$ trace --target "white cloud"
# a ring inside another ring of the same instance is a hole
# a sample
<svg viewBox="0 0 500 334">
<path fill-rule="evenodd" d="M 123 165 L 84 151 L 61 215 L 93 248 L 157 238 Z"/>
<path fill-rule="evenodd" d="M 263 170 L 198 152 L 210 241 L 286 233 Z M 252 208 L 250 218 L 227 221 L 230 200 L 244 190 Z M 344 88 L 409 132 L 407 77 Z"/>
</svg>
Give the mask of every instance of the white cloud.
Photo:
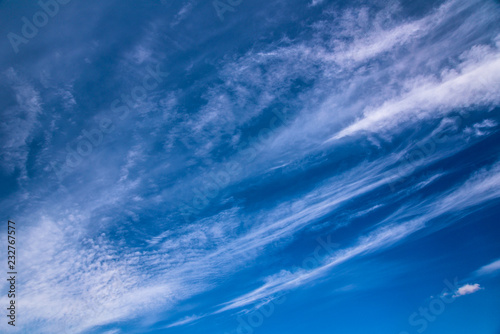
<svg viewBox="0 0 500 334">
<path fill-rule="evenodd" d="M 191 323 L 200 319 L 204 317 L 202 316 L 198 316 L 194 315 L 192 316 L 188 316 L 181 319 L 166 326 L 165 328 L 168 328 L 175 327 Z"/>
<path fill-rule="evenodd" d="M 191 12 L 194 6 L 195 2 L 191 1 L 188 1 L 188 2 L 184 4 L 177 14 L 175 15 L 174 19 L 171 24 L 172 28 L 173 27 L 177 25 L 182 21 L 186 19 L 186 18 Z"/>
<path fill-rule="evenodd" d="M 318 267 L 311 270 L 300 270 L 294 273 L 287 271 L 283 271 L 266 279 L 266 283 L 252 291 L 228 302 L 215 313 L 218 313 L 233 309 L 250 305 L 262 299 L 271 297 L 275 294 L 294 289 L 309 282 L 313 279 L 325 274 L 332 268 L 351 259 L 389 246 L 426 227 L 429 233 L 436 228 L 428 229 L 429 221 L 443 214 L 452 212 L 456 210 L 463 210 L 488 201 L 493 198 L 500 198 L 500 182 L 495 171 L 500 167 L 500 163 L 496 163 L 492 168 L 473 175 L 469 180 L 446 196 L 434 205 L 418 206 L 412 209 L 404 208 L 403 213 L 400 217 L 396 214 L 389 217 L 379 224 L 379 228 L 367 236 L 361 237 L 356 245 L 351 247 L 340 250 Z M 476 292 L 482 288 L 477 284 L 471 285 L 467 284 L 456 291 L 456 297 Z M 402 221 L 401 225 L 382 225 L 391 221 L 395 222 Z M 486 190 L 485 187 L 496 189 L 495 193 Z M 457 198 L 464 198 L 463 200 L 458 202 Z M 405 217 L 415 217 L 409 220 Z M 469 195 L 464 199 L 465 193 Z M 442 224 L 437 228 L 443 228 Z M 492 182 L 496 182 L 494 186 Z M 450 203 L 445 205 L 442 203 Z"/>
<path fill-rule="evenodd" d="M 416 231 L 424 227 L 422 220 L 415 220 L 399 225 L 381 227 L 368 235 L 361 237 L 354 246 L 336 251 L 335 254 L 328 258 L 318 267 L 311 270 L 300 270 L 294 273 L 287 271 L 283 271 L 275 275 L 266 278 L 266 283 L 260 287 L 246 294 L 228 302 L 215 313 L 219 313 L 233 309 L 250 305 L 256 302 L 296 288 L 324 275 L 333 268 L 352 259 L 387 247 L 405 238 Z"/>
<path fill-rule="evenodd" d="M 441 117 L 458 108 L 465 108 L 477 105 L 493 106 L 500 103 L 500 92 L 497 87 L 500 80 L 500 54 L 485 48 L 484 59 L 476 64 L 466 66 L 460 73 L 447 76 L 441 83 L 429 78 L 425 79 L 415 85 L 410 92 L 396 99 L 386 101 L 381 107 L 366 111 L 364 117 L 347 127 L 331 138 L 332 140 L 356 134 L 362 131 L 371 132 L 380 132 L 394 129 L 402 123 L 410 120 Z"/>
<path fill-rule="evenodd" d="M 82 214 L 56 209 L 71 206 L 65 192 L 59 193 L 47 200 L 58 204 L 38 211 L 33 210 L 33 217 L 42 217 L 40 211 L 68 217 L 74 213 L 75 219 L 45 218 L 26 235 L 26 261 L 24 301 L 26 323 L 59 331 L 58 325 L 67 326 L 75 332 L 144 314 L 150 308 L 173 310 L 176 304 L 212 288 L 252 260 L 294 240 L 297 234 L 361 196 L 366 195 L 396 179 L 406 177 L 414 171 L 398 172 L 398 162 L 412 149 L 411 144 L 376 160 L 365 159 L 304 191 L 293 200 L 285 199 L 255 213 L 235 207 L 178 227 L 168 211 L 155 232 L 140 234 L 139 240 L 150 246 L 144 249 L 94 233 L 98 225 L 93 219 L 114 220 L 101 213 L 127 210 L 138 221 L 136 211 L 149 212 L 152 205 L 163 215 L 163 206 L 177 197 L 179 188 L 190 189 L 195 180 L 207 178 L 205 174 L 196 172 L 175 180 L 175 185 L 160 189 L 154 182 L 175 160 L 141 170 L 139 179 L 130 180 L 134 168 L 148 159 L 147 152 L 152 150 L 146 144 L 129 148 L 114 176 L 79 185 L 75 192 Z M 432 30 L 455 21 L 455 13 L 478 2 L 451 1 L 422 19 L 402 22 L 388 19 L 397 8 L 390 8 L 372 19 L 366 8 L 345 14 L 340 27 L 329 21 L 316 25 L 315 38 L 307 42 L 285 41 L 264 51 L 252 51 L 240 59 L 224 61 L 218 76 L 223 83 L 208 87 L 202 95 L 208 102 L 171 130 L 171 142 L 188 134 L 196 139 L 194 155 L 215 170 L 220 167 L 211 160 L 211 152 L 227 142 L 227 137 L 240 141 L 240 128 L 250 125 L 300 78 L 311 83 L 312 88 L 301 90 L 296 100 L 282 100 L 290 110 L 291 121 L 274 132 L 260 145 L 264 148 L 253 162 L 244 163 L 245 148 L 226 158 L 248 168 L 231 181 L 232 186 L 249 178 L 262 179 L 273 167 L 292 168 L 306 164 L 311 153 L 338 147 L 320 144 L 337 132 L 337 138 L 364 132 L 397 132 L 401 122 L 415 122 L 445 115 L 451 110 L 477 104 L 486 105 L 499 103 L 498 83 L 500 63 L 498 49 L 475 40 L 465 53 L 462 38 L 452 39 L 450 43 L 424 44 L 424 39 L 433 39 Z M 220 308 L 219 312 L 245 306 L 278 293 L 303 286 L 324 275 L 332 268 L 360 256 L 387 248 L 428 226 L 430 220 L 444 213 L 464 211 L 500 196 L 499 164 L 474 174 L 467 182 L 425 201 L 411 202 L 375 227 L 372 232 L 345 242 L 349 244 L 312 270 L 284 270 L 265 278 L 262 286 L 227 302 Z M 19 142 L 24 145 L 41 106 L 37 91 L 25 85 L 20 95 L 31 112 Z M 126 60 L 132 64 L 150 61 L 155 35 L 140 40 Z M 442 147 L 435 154 L 423 158 L 420 166 L 426 166 L 469 147 L 470 143 L 456 143 L 451 147 Z M 486 120 L 473 126 L 474 133 L 481 136 L 496 126 L 495 122 Z M 380 207 L 402 193 L 388 195 L 357 215 L 365 214 Z M 159 104 L 168 113 L 179 104 L 176 96 Z M 440 173 L 404 190 L 410 193 L 436 180 Z M 492 12 L 473 27 L 483 27 L 499 15 Z M 461 295 L 478 291 L 479 285 L 466 285 L 458 291 Z M 198 320 L 200 316 L 190 316 L 170 325 L 176 326 Z M 441 71 L 440 61 L 460 57 L 456 62 Z M 482 273 L 495 272 L 498 261 L 478 270 Z M 351 117 L 363 113 L 362 117 L 346 128 L 342 128 Z M 154 201 L 148 201 L 147 195 L 135 196 L 146 188 L 145 193 L 155 193 Z M 189 2 L 178 15 L 181 19 L 191 11 Z M 135 226 L 125 225 L 117 232 L 136 231 Z M 342 26 L 350 21 L 350 15 L 356 18 L 356 27 Z M 92 167 L 92 176 L 99 175 L 100 169 Z M 137 123 L 144 130 L 147 121 Z M 437 71 L 439 76 L 428 75 Z"/>
<path fill-rule="evenodd" d="M 477 284 L 466 284 L 458 289 L 453 296 L 455 298 L 463 296 L 470 294 L 472 294 L 480 290 L 485 289 L 481 287 L 480 284 L 476 283 Z"/>
<path fill-rule="evenodd" d="M 321 4 L 325 1 L 323 0 L 312 0 L 311 4 L 309 5 L 312 6 L 316 6 Z"/>
<path fill-rule="evenodd" d="M 0 166 L 8 173 L 13 172 L 15 168 L 20 168 L 23 172 L 22 178 L 26 176 L 25 164 L 29 150 L 28 145 L 31 138 L 32 140 L 33 131 L 38 123 L 38 117 L 42 112 L 42 102 L 39 93 L 29 81 L 12 68 L 8 68 L 2 75 L 6 80 L 12 90 L 14 96 L 15 104 L 2 109 L 1 114 L 2 120 L 0 124 L 0 148 L 2 155 Z"/>
<path fill-rule="evenodd" d="M 204 136 L 198 141 L 211 140 L 198 154 L 202 156 L 215 148 L 220 141 L 220 134 L 235 135 L 239 127 L 225 120 L 230 116 L 238 121 L 247 122 L 260 115 L 264 107 L 277 99 L 296 78 L 313 81 L 313 88 L 302 91 L 296 101 L 286 101 L 290 123 L 274 132 L 270 138 L 264 141 L 265 155 L 248 165 L 248 169 L 264 167 L 271 169 L 277 166 L 298 166 L 304 157 L 326 149 L 328 145 L 320 145 L 331 138 L 329 145 L 333 145 L 336 139 L 365 132 L 388 140 L 406 126 L 444 116 L 453 111 L 479 105 L 488 107 L 500 103 L 500 93 L 497 88 L 500 77 L 500 53 L 494 42 L 479 38 L 467 44 L 449 36 L 437 38 L 435 33 L 448 25 L 458 25 L 457 29 L 473 36 L 498 16 L 498 12 L 481 2 L 448 1 L 421 19 L 401 21 L 392 19 L 398 13 L 398 7 L 386 9 L 373 18 L 366 8 L 347 11 L 339 24 L 326 20 L 314 26 L 315 37 L 308 41 L 297 42 L 286 40 L 278 46 L 272 46 L 264 51 L 253 51 L 235 61 L 225 63 L 220 74 L 224 84 L 210 91 L 220 93 L 209 96 L 208 106 L 215 105 L 216 112 L 204 109 L 199 119 L 193 118 L 190 128 L 199 129 L 196 124 L 204 125 Z M 459 24 L 453 17 L 475 6 L 474 17 L 483 18 L 473 25 L 467 20 Z M 477 136 L 487 131 L 485 127 L 474 127 Z M 264 102 L 246 108 L 251 99 Z M 243 110 L 242 105 L 247 109 L 243 115 L 234 115 L 235 110 Z M 234 92 L 238 100 L 228 99 L 228 92 Z M 211 120 L 209 127 L 205 115 L 209 115 Z M 450 67 L 448 59 L 456 59 Z M 354 20 L 356 27 L 348 25 Z"/>
<path fill-rule="evenodd" d="M 482 267 L 475 272 L 475 275 L 478 276 L 484 276 L 488 275 L 497 274 L 500 270 L 500 259 Z"/>
<path fill-rule="evenodd" d="M 120 333 L 120 330 L 118 329 L 112 329 L 114 330 L 110 330 L 103 333 L 104 334 L 116 334 Z"/>
</svg>

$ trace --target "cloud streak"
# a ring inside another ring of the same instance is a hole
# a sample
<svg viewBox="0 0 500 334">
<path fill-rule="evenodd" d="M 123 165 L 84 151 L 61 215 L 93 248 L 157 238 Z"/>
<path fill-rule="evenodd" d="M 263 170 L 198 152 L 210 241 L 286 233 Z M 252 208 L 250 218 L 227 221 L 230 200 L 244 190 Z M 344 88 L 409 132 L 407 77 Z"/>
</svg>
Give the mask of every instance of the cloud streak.
<svg viewBox="0 0 500 334">
<path fill-rule="evenodd" d="M 498 152 L 477 149 L 498 135 L 500 95 L 500 29 L 492 28 L 500 16 L 500 11 L 490 1 L 447 1 L 419 16 L 405 17 L 402 5 L 337 9 L 320 1 L 312 1 L 305 9 L 321 13 L 303 24 L 300 34 L 288 33 L 234 52 L 212 35 L 228 36 L 226 28 L 208 29 L 204 18 L 195 27 L 193 18 L 206 8 L 191 1 L 169 13 L 173 20 L 164 25 L 162 17 L 151 14 L 140 33 L 122 47 L 94 38 L 81 49 L 65 56 L 79 75 L 58 72 L 44 65 L 44 73 L 30 78 L 19 65 L 3 71 L 9 106 L 3 109 L 1 167 L 17 183 L 0 207 L 3 212 L 16 212 L 28 231 L 23 237 L 23 320 L 28 331 L 78 333 L 140 317 L 168 328 L 204 321 L 207 317 L 225 316 L 287 292 L 303 289 L 337 274 L 337 269 L 372 255 L 380 255 L 410 239 L 423 238 L 479 210 L 493 206 L 500 196 L 500 166 Z M 108 108 L 113 100 L 131 92 L 144 77 L 144 68 L 159 61 L 170 72 L 155 90 L 130 107 L 130 113 L 80 165 L 71 170 L 63 181 L 58 181 L 48 165 L 66 152 L 66 145 L 101 117 L 120 118 Z M 341 247 L 321 258 L 316 267 L 296 269 L 296 258 L 320 235 L 342 231 Z M 203 32 L 195 43 L 174 49 L 162 34 L 166 26 L 188 40 L 190 31 Z M 178 203 L 193 205 L 195 196 L 212 197 L 189 221 L 183 219 Z M 229 165 L 242 167 L 216 190 L 207 188 L 212 174 L 222 171 Z M 402 162 L 438 135 L 442 139 L 432 150 L 403 166 Z M 478 277 L 497 273 L 498 260 L 475 271 Z M 45 54 L 39 64 L 54 63 L 62 56 L 60 50 Z M 461 296 L 481 290 L 480 284 L 464 285 L 456 293 Z M 469 163 L 463 155 L 471 151 L 478 152 L 476 164 Z M 269 19 L 269 31 L 283 27 Z M 107 17 L 107 9 L 101 7 L 96 17 Z M 389 185 L 395 181 L 405 186 L 390 190 Z M 236 286 L 232 291 L 222 291 L 223 286 Z M 119 38 L 109 31 L 109 41 Z M 245 284 L 233 284 L 245 276 Z M 111 15 L 110 26 L 118 19 Z M 116 63 L 103 62 L 111 57 Z M 197 48 L 206 47 L 202 55 Z"/>
</svg>

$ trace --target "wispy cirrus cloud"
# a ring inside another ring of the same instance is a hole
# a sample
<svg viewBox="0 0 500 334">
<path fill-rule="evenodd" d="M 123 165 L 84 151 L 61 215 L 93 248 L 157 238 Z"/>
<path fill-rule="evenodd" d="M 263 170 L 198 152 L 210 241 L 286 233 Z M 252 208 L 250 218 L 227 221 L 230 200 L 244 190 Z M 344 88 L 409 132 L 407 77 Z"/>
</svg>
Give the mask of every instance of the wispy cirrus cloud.
<svg viewBox="0 0 500 334">
<path fill-rule="evenodd" d="M 464 166 L 433 169 L 436 164 L 454 157 L 498 132 L 494 107 L 500 105 L 498 31 L 491 28 L 500 14 L 491 3 L 484 1 L 447 1 L 418 18 L 402 19 L 402 6 L 390 5 L 380 10 L 367 7 L 345 9 L 338 13 L 317 0 L 312 4 L 326 6 L 320 18 L 304 28 L 305 34 L 279 38 L 263 46 L 258 43 L 243 53 L 218 59 L 214 63 L 194 57 L 189 66 L 205 66 L 182 74 L 184 90 L 169 82 L 135 105 L 130 120 L 119 124 L 114 134 L 55 190 L 42 174 L 30 191 L 37 194 L 21 219 L 33 222 L 25 238 L 24 305 L 28 315 L 24 319 L 29 327 L 51 332 L 65 331 L 80 332 L 148 314 L 153 309 L 165 311 L 174 328 L 217 314 L 246 307 L 280 293 L 308 286 L 339 266 L 394 247 L 416 234 L 424 236 L 449 225 L 435 219 L 446 215 L 465 216 L 477 208 L 487 206 L 500 197 L 499 163 L 484 162 L 464 179 L 443 185 L 439 182 Z M 120 61 L 109 72 L 102 89 L 115 97 L 132 88 L 150 61 L 161 59 L 166 63 L 184 64 L 173 50 L 162 51 L 162 24 L 153 24 L 155 29 L 136 38 L 120 55 Z M 360 222 L 360 230 L 347 234 L 341 248 L 310 270 L 275 264 L 285 248 L 334 228 L 350 228 L 353 221 Z M 5 164 L 8 170 L 26 164 L 26 146 L 40 114 L 44 115 L 44 95 L 26 81 L 13 88 L 19 98 L 13 112 L 25 108 L 28 116 L 19 125 L 18 141 L 5 140 L 11 149 Z M 228 162 L 242 167 L 192 221 L 184 224 L 176 204 L 192 200 L 212 172 L 221 171 Z M 78 117 L 82 102 L 97 115 L 111 115 L 105 97 L 85 102 L 87 83 L 77 82 L 63 99 L 68 103 L 59 117 L 48 118 L 55 129 L 67 119 L 72 128 L 82 126 Z M 414 167 L 401 170 L 400 162 L 437 130 L 448 135 L 433 152 L 420 158 Z M 246 286 L 208 300 L 202 297 L 255 266 L 266 267 L 266 273 L 248 277 Z M 195 9 L 190 1 L 177 11 L 172 26 L 181 26 Z M 262 124 L 270 124 L 271 109 L 279 109 L 284 119 L 274 122 L 274 130 L 258 134 Z M 401 179 L 409 180 L 406 188 L 388 193 L 386 184 Z M 394 139 L 409 128 L 426 130 L 396 144 Z M 54 152 L 64 152 L 67 138 L 64 134 L 52 143 Z M 459 126 L 452 116 L 470 109 L 472 117 Z M 437 184 L 438 189 L 421 199 L 421 190 Z M 479 286 L 463 286 L 462 295 L 478 290 Z M 496 262 L 477 271 L 495 273 Z M 93 42 L 92 53 L 103 46 Z M 58 282 L 55 295 L 51 282 Z M 195 296 L 203 301 L 190 303 Z M 14 69 L 11 77 L 20 78 Z"/>
<path fill-rule="evenodd" d="M 475 276 L 485 276 L 498 274 L 500 271 L 500 260 L 496 260 L 491 263 L 484 266 L 480 268 L 476 271 L 474 273 Z"/>
<path fill-rule="evenodd" d="M 492 169 L 476 175 L 448 195 L 432 208 L 419 208 L 415 210 L 404 210 L 406 216 L 413 219 L 399 219 L 392 217 L 386 221 L 403 221 L 400 225 L 390 226 L 382 226 L 367 236 L 361 237 L 358 244 L 352 247 L 341 250 L 335 255 L 328 259 L 319 267 L 309 271 L 301 271 L 297 273 L 278 274 L 268 278 L 268 282 L 261 287 L 228 303 L 217 312 L 222 312 L 235 308 L 247 306 L 259 300 L 281 292 L 296 288 L 306 283 L 311 279 L 323 274 L 328 270 L 355 257 L 387 247 L 417 231 L 427 227 L 431 220 L 441 215 L 459 210 L 465 210 L 470 207 L 486 203 L 491 199 L 500 197 L 500 180 L 497 173 L 500 163 L 497 163 Z M 457 296 L 473 293 L 480 289 L 479 284 L 462 286 L 457 292 Z M 485 187 L 495 192 L 484 191 Z M 465 192 L 469 195 L 464 199 Z M 464 197 L 460 202 L 456 200 Z"/>
<path fill-rule="evenodd" d="M 14 101 L 3 100 L 8 104 L 2 108 L 1 139 L 2 144 L 1 148 L 2 152 L 2 157 L 1 166 L 9 173 L 13 172 L 16 168 L 23 170 L 24 177 L 26 172 L 25 165 L 28 153 L 28 147 L 29 141 L 33 139 L 33 132 L 35 129 L 38 121 L 38 117 L 42 111 L 42 101 L 38 92 L 28 79 L 24 78 L 11 67 L 1 74 L 12 93 Z"/>
<path fill-rule="evenodd" d="M 499 99 L 497 85 L 500 81 L 500 58 L 497 52 L 492 52 L 486 47 L 473 50 L 476 56 L 480 53 L 485 59 L 477 64 L 471 65 L 469 61 L 465 61 L 465 66 L 460 74 L 447 74 L 443 81 L 437 83 L 425 79 L 420 82 L 406 94 L 395 100 L 387 101 L 379 108 L 365 112 L 365 117 L 344 129 L 330 139 L 337 139 L 363 131 L 376 132 L 381 130 L 386 131 L 395 128 L 403 122 L 415 117 L 422 119 L 430 117 L 443 117 L 445 112 L 449 112 L 457 108 L 466 108 L 480 105 L 493 106 L 499 103 Z M 432 109 L 433 113 L 428 113 Z"/>
</svg>

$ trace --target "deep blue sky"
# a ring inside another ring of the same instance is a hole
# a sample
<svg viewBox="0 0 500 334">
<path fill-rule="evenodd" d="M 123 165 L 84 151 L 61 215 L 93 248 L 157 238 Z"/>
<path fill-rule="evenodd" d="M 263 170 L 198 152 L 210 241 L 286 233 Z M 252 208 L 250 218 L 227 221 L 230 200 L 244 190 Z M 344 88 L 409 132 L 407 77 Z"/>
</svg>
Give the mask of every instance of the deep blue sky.
<svg viewBox="0 0 500 334">
<path fill-rule="evenodd" d="M 194 1 L 17 1 L 0 1 L 0 203 L 1 221 L 14 220 L 18 227 L 18 317 L 15 329 L 2 316 L 1 333 L 97 333 L 248 334 L 253 333 L 500 334 L 500 207 L 500 3 L 492 0 L 403 1 Z M 0 294 L 0 305 L 8 305 L 7 293 Z M 0 234 L 5 249 L 6 228 Z M 4 279 L 1 291 L 9 289 Z"/>
</svg>

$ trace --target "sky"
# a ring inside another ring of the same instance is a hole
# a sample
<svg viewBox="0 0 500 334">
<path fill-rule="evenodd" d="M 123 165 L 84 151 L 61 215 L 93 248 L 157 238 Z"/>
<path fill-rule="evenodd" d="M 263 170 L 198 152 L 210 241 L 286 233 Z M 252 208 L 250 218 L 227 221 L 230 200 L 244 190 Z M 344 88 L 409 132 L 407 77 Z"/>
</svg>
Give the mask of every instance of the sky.
<svg viewBox="0 0 500 334">
<path fill-rule="evenodd" d="M 76 333 L 269 334 L 273 333 L 362 334 L 500 334 L 500 27 L 500 2 L 493 0 L 400 1 L 257 0 L 175 1 L 57 0 L 0 0 L 0 193 L 2 273 L 0 279 L 1 333 Z M 16 223 L 16 326 L 8 325 L 7 221 Z"/>
</svg>

